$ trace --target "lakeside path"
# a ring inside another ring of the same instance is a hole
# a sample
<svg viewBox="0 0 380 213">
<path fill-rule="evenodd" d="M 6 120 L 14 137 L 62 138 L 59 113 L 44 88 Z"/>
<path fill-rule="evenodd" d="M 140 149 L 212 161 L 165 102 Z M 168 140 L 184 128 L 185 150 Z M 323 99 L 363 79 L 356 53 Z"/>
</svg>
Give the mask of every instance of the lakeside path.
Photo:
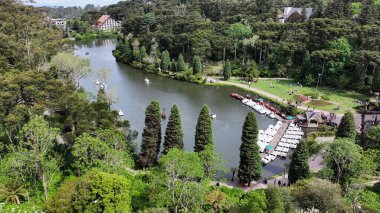
<svg viewBox="0 0 380 213">
<path fill-rule="evenodd" d="M 256 88 L 250 87 L 251 86 L 245 84 L 227 81 L 220 80 L 220 78 L 212 77 L 206 77 L 206 79 L 208 82 L 221 83 L 227 85 L 229 85 L 242 88 L 257 94 L 265 96 L 275 100 L 281 103 L 284 103 L 285 99 L 282 98 L 262 90 Z M 331 113 L 326 111 L 315 109 L 314 108 L 314 112 L 321 112 L 327 115 L 328 115 Z M 297 106 L 297 108 L 306 111 L 311 108 L 309 108 L 304 106 Z M 338 117 L 344 116 L 341 114 L 337 114 Z M 282 79 L 285 80 L 292 80 L 290 79 Z M 272 79 L 278 79 L 276 78 L 270 78 Z M 269 78 L 264 78 L 268 80 Z"/>
</svg>

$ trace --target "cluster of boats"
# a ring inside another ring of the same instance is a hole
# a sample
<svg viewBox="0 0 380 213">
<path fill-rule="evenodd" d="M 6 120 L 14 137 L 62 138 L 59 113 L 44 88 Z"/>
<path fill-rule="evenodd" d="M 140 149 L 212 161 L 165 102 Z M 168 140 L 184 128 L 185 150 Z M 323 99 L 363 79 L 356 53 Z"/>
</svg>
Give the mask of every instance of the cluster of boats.
<svg viewBox="0 0 380 213">
<path fill-rule="evenodd" d="M 276 135 L 282 124 L 282 123 L 283 122 L 279 121 L 273 126 L 274 125 L 269 125 L 267 129 L 265 131 L 263 130 L 259 130 L 258 138 L 257 143 L 259 147 L 259 151 L 262 153 L 266 151 L 265 150 L 269 148 L 270 144 L 269 146 L 270 143 L 273 139 L 275 135 Z"/>
<path fill-rule="evenodd" d="M 278 144 L 277 145 L 274 151 L 273 151 L 266 156 L 261 159 L 262 163 L 267 164 L 272 161 L 276 159 L 277 156 L 283 157 L 287 157 L 288 153 L 290 149 L 296 149 L 298 144 L 299 144 L 304 134 L 304 133 L 300 127 L 293 123 L 291 123 L 288 127 L 285 133 Z"/>
<path fill-rule="evenodd" d="M 273 119 L 275 118 L 275 113 L 268 109 L 264 106 L 259 104 L 259 103 L 252 101 L 254 100 L 244 98 L 242 101 L 243 104 L 248 106 L 253 109 L 257 111 L 258 113 L 267 115 L 268 116 Z"/>
</svg>

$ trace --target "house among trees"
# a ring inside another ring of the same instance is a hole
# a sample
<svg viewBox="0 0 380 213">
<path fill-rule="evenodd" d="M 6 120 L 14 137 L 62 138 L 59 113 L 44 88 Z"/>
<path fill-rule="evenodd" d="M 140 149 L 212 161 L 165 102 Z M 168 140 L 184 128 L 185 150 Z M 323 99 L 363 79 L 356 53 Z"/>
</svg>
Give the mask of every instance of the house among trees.
<svg viewBox="0 0 380 213">
<path fill-rule="evenodd" d="M 318 127 L 319 124 L 324 124 L 326 120 L 326 116 L 324 115 L 320 112 L 306 112 L 305 116 L 303 115 L 297 115 L 297 122 L 298 122 L 300 126 L 307 127 Z"/>
<path fill-rule="evenodd" d="M 93 26 L 93 28 L 105 31 L 108 30 L 112 29 L 116 29 L 121 28 L 121 22 L 113 19 L 110 15 L 102 15 Z"/>
<path fill-rule="evenodd" d="M 312 14 L 312 8 L 304 8 L 290 7 L 286 7 L 285 6 L 283 15 L 280 16 L 278 21 L 282 23 L 287 22 L 295 22 L 300 21 L 298 22 L 310 20 L 309 19 Z"/>
<path fill-rule="evenodd" d="M 55 25 L 63 29 L 64 30 L 66 30 L 67 22 L 66 24 L 66 19 L 58 18 L 56 19 L 50 19 L 51 22 Z"/>
</svg>

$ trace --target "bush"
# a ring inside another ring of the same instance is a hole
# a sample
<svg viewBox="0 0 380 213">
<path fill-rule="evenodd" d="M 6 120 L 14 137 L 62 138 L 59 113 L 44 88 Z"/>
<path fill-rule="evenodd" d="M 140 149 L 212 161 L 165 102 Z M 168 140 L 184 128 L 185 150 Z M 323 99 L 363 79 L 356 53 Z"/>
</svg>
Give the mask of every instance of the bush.
<svg viewBox="0 0 380 213">
<path fill-rule="evenodd" d="M 309 93 L 305 93 L 304 95 L 312 98 L 313 99 L 318 99 L 319 97 L 319 93 L 317 92 L 307 92 Z"/>
<path fill-rule="evenodd" d="M 68 179 L 62 183 L 59 189 L 47 203 L 46 206 L 49 212 L 98 212 L 101 208 L 105 212 L 131 212 L 131 197 L 132 183 L 131 178 L 128 178 L 114 174 L 110 174 L 97 171 L 92 171 L 82 177 Z"/>
<path fill-rule="evenodd" d="M 146 64 L 145 70 L 150 73 L 157 73 L 158 71 L 158 70 L 154 64 L 148 64 L 147 66 Z"/>
<path fill-rule="evenodd" d="M 316 154 L 320 151 L 321 147 L 316 141 L 315 139 L 311 140 L 307 140 L 305 143 L 306 146 L 309 154 L 310 156 Z"/>
<path fill-rule="evenodd" d="M 330 96 L 326 95 L 322 95 L 321 98 L 326 101 L 329 101 L 330 100 Z"/>
<path fill-rule="evenodd" d="M 144 65 L 141 63 L 137 61 L 133 61 L 131 64 L 131 67 L 138 69 L 140 69 L 140 70 L 144 68 Z"/>
</svg>

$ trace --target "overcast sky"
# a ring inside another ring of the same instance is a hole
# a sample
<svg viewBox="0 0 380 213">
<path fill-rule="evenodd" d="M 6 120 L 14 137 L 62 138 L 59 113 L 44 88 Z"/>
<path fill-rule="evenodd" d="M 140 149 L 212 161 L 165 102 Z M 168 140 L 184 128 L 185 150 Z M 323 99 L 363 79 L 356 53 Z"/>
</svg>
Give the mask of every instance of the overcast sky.
<svg viewBox="0 0 380 213">
<path fill-rule="evenodd" d="M 39 6 L 79 6 L 83 7 L 87 4 L 94 4 L 95 6 L 99 5 L 102 6 L 116 3 L 122 0 L 34 0 L 36 3 L 32 5 Z"/>
</svg>

